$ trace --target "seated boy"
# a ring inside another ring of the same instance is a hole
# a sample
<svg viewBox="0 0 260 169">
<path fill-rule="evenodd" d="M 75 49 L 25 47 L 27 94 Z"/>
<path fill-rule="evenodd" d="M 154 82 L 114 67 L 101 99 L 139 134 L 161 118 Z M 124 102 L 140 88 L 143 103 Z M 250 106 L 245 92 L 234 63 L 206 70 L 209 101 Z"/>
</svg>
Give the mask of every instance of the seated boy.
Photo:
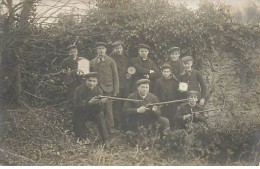
<svg viewBox="0 0 260 169">
<path fill-rule="evenodd" d="M 104 104 L 108 103 L 106 98 L 102 99 L 97 99 L 96 96 L 101 95 L 103 94 L 102 90 L 97 86 L 98 82 L 98 73 L 96 72 L 92 72 L 85 75 L 84 76 L 85 80 L 84 84 L 81 85 L 76 88 L 75 95 L 75 103 L 72 122 L 73 120 L 73 129 L 76 136 L 77 137 L 82 141 L 86 140 L 86 129 L 85 125 L 86 121 L 92 121 L 96 123 L 100 134 L 103 141 L 106 145 L 106 141 L 108 138 L 108 133 L 103 111 L 104 107 Z"/>
<path fill-rule="evenodd" d="M 199 105 L 197 104 L 199 92 L 195 91 L 189 91 L 188 94 L 188 98 L 189 102 L 188 103 L 184 103 L 179 106 L 176 116 L 177 124 L 179 129 L 186 129 L 188 124 L 193 123 L 198 123 L 200 122 L 206 124 L 206 119 L 203 113 L 195 113 L 204 109 Z"/>
<path fill-rule="evenodd" d="M 127 118 L 127 129 L 133 131 L 138 131 L 138 127 L 142 126 L 147 127 L 150 125 L 159 125 L 160 127 L 160 131 L 162 131 L 165 129 L 169 129 L 170 125 L 169 126 L 169 121 L 166 117 L 161 117 L 161 112 L 158 106 L 153 106 L 150 108 L 146 106 L 149 104 L 158 103 L 158 100 L 156 96 L 149 92 L 149 86 L 150 80 L 148 79 L 141 79 L 136 82 L 136 83 L 138 91 L 134 92 L 135 93 L 130 94 L 128 98 L 131 99 L 142 100 L 140 101 L 134 101 L 136 102 L 130 101 L 125 101 L 123 108 L 125 115 L 126 120 Z"/>
</svg>

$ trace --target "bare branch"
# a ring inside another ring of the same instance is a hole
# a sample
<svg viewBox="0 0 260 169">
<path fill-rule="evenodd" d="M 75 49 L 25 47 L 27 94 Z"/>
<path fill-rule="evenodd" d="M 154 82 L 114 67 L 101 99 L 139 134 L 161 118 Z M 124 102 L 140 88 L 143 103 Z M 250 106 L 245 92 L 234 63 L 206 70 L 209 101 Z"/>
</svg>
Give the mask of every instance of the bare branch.
<svg viewBox="0 0 260 169">
<path fill-rule="evenodd" d="M 58 12 L 59 11 L 68 4 L 69 4 L 71 0 L 68 0 L 66 3 L 59 8 L 49 15 L 49 17 L 48 17 L 43 20 L 40 24 L 44 22 L 49 19 L 50 15 L 51 16 Z"/>
</svg>

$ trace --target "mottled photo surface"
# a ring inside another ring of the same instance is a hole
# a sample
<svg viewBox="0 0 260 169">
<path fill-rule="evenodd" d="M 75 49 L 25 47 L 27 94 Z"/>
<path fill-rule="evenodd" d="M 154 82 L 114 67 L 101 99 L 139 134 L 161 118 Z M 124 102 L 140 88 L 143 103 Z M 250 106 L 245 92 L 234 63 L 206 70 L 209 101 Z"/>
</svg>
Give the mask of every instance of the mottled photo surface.
<svg viewBox="0 0 260 169">
<path fill-rule="evenodd" d="M 5 166 L 260 166 L 260 160 L 260 0 L 254 0 L 2 0 L 0 7 L 0 165 Z"/>
</svg>

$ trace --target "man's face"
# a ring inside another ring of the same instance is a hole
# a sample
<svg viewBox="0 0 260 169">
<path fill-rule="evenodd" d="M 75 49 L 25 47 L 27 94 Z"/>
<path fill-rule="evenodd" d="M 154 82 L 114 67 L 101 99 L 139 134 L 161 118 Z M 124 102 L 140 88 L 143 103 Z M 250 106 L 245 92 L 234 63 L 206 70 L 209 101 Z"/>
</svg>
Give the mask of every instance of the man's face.
<svg viewBox="0 0 260 169">
<path fill-rule="evenodd" d="M 180 54 L 180 53 L 176 51 L 177 52 L 173 52 L 170 54 L 170 58 L 174 61 L 175 61 L 179 60 Z"/>
<path fill-rule="evenodd" d="M 142 84 L 137 87 L 138 91 L 141 96 L 146 96 L 148 94 L 149 90 L 149 84 Z"/>
<path fill-rule="evenodd" d="M 71 57 L 75 60 L 78 56 L 78 50 L 75 48 L 71 48 L 73 49 L 70 49 L 69 53 L 70 57 Z"/>
<path fill-rule="evenodd" d="M 107 50 L 105 46 L 100 46 L 98 47 L 97 48 L 97 54 L 100 56 L 105 56 L 106 54 L 106 50 Z"/>
<path fill-rule="evenodd" d="M 185 61 L 184 63 L 183 61 L 184 70 L 189 71 L 190 71 L 193 64 L 193 61 Z"/>
<path fill-rule="evenodd" d="M 198 99 L 197 95 L 190 95 L 188 98 L 190 106 L 191 105 L 196 105 L 196 103 L 198 100 Z"/>
<path fill-rule="evenodd" d="M 149 53 L 149 50 L 145 48 L 141 48 L 137 51 L 139 51 L 139 54 L 141 58 L 146 59 Z"/>
<path fill-rule="evenodd" d="M 164 69 L 162 72 L 163 77 L 166 79 L 168 79 L 170 77 L 171 71 L 170 69 Z"/>
<path fill-rule="evenodd" d="M 86 86 L 92 90 L 98 83 L 98 79 L 95 77 L 91 77 L 87 78 L 86 82 Z"/>
<path fill-rule="evenodd" d="M 114 52 L 117 54 L 122 54 L 123 50 L 123 47 L 121 46 L 117 46 L 114 48 Z"/>
</svg>

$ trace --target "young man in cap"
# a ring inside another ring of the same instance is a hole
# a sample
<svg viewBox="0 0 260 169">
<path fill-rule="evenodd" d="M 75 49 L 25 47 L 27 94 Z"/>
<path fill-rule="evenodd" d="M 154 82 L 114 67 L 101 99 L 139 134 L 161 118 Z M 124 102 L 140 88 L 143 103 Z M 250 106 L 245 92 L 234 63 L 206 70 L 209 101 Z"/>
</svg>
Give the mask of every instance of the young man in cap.
<svg viewBox="0 0 260 169">
<path fill-rule="evenodd" d="M 102 42 L 97 42 L 95 46 L 97 53 L 97 57 L 94 58 L 90 63 L 92 71 L 97 72 L 99 73 L 99 77 L 100 81 L 99 84 L 105 96 L 116 96 L 119 92 L 119 79 L 118 75 L 117 66 L 114 60 L 106 54 L 106 44 Z M 113 101 L 109 100 L 106 107 L 105 114 L 108 125 L 109 131 L 110 133 L 113 126 L 114 128 L 114 120 L 112 108 L 112 102 Z"/>
<path fill-rule="evenodd" d="M 178 79 L 180 74 L 183 73 L 184 67 L 183 69 L 183 65 L 179 58 L 180 56 L 180 48 L 178 47 L 173 47 L 169 49 L 168 52 L 170 56 L 170 61 L 166 62 L 172 67 L 172 72 L 174 76 Z"/>
<path fill-rule="evenodd" d="M 187 124 L 194 123 L 198 123 L 200 122 L 206 124 L 206 119 L 203 113 L 196 113 L 197 111 L 201 111 L 204 109 L 199 105 L 197 104 L 199 92 L 195 91 L 189 91 L 188 94 L 188 98 L 189 102 L 181 104 L 178 109 L 176 116 L 177 125 L 179 129 L 185 129 L 187 128 Z"/>
<path fill-rule="evenodd" d="M 125 114 L 125 118 L 127 119 L 127 126 L 128 130 L 135 131 L 137 131 L 140 126 L 148 127 L 150 125 L 156 125 L 156 124 L 160 126 L 160 130 L 162 131 L 165 129 L 169 129 L 170 127 L 169 120 L 166 118 L 161 116 L 161 112 L 159 107 L 153 105 L 150 109 L 146 106 L 149 104 L 157 103 L 158 101 L 157 97 L 151 93 L 149 91 L 149 86 L 150 80 L 148 79 L 141 79 L 136 82 L 137 88 L 138 91 L 134 92 L 135 93 L 130 94 L 128 98 L 131 99 L 142 100 L 140 101 L 135 101 L 137 102 L 131 101 L 125 101 L 123 109 Z"/>
<path fill-rule="evenodd" d="M 72 45 L 68 46 L 69 53 L 69 57 L 64 59 L 61 64 L 61 67 L 62 69 L 66 74 L 64 78 L 64 83 L 67 87 L 68 97 L 69 99 L 73 99 L 74 98 L 75 88 L 81 84 L 81 82 L 80 78 L 77 73 L 78 65 L 78 59 L 79 61 L 77 46 L 75 45 Z"/>
<path fill-rule="evenodd" d="M 108 133 L 106 124 L 103 111 L 104 107 L 104 106 L 107 102 L 107 98 L 99 99 L 95 98 L 99 95 L 103 95 L 103 93 L 102 89 L 98 86 L 97 85 L 99 81 L 98 78 L 98 73 L 96 72 L 91 72 L 83 76 L 84 80 L 85 80 L 83 84 L 77 87 L 75 91 L 75 100 L 73 118 L 73 129 L 76 136 L 77 137 L 78 137 L 80 141 L 85 141 L 86 139 L 86 130 L 85 123 L 88 121 L 92 121 L 96 123 L 100 134 L 103 141 L 105 144 L 108 137 Z"/>
<path fill-rule="evenodd" d="M 193 58 L 190 56 L 186 56 L 181 59 L 184 67 L 184 72 L 180 75 L 179 80 L 179 82 L 183 82 L 184 83 L 188 86 L 188 90 L 194 90 L 199 92 L 199 104 L 204 107 L 206 95 L 206 85 L 202 77 L 202 74 L 198 71 L 192 68 L 193 62 Z M 182 98 L 187 98 L 187 94 L 186 92 L 182 92 Z"/>
<path fill-rule="evenodd" d="M 127 70 L 130 64 L 130 59 L 126 52 L 124 51 L 123 44 L 121 41 L 117 41 L 112 44 L 113 48 L 113 50 L 110 56 L 116 62 L 118 73 L 120 83 L 119 84 L 119 92 L 118 97 L 122 98 L 126 98 L 128 96 L 129 92 L 129 88 L 131 77 L 132 76 L 127 73 Z M 115 126 L 115 128 L 119 128 L 122 127 L 123 124 L 121 124 L 122 120 L 122 114 L 121 114 L 123 103 L 122 101 L 117 101 L 113 103 L 113 111 Z"/>
<path fill-rule="evenodd" d="M 136 82 L 140 79 L 146 78 L 151 80 L 151 89 L 153 88 L 155 81 L 159 73 L 159 71 L 157 67 L 153 61 L 148 56 L 150 48 L 148 45 L 143 44 L 139 44 L 138 47 L 138 49 L 139 57 L 134 58 L 132 61 L 134 68 L 135 66 L 136 71 L 135 75 L 133 77 L 132 91 L 133 93 L 136 89 L 135 82 Z"/>
<path fill-rule="evenodd" d="M 162 78 L 156 80 L 154 91 L 153 93 L 157 96 L 160 102 L 163 102 L 177 100 L 179 97 L 178 85 L 179 83 L 176 78 L 172 73 L 172 68 L 169 64 L 165 63 L 161 68 L 162 74 Z M 178 105 L 177 103 L 172 103 L 168 105 L 163 105 L 161 109 L 164 114 L 162 115 L 168 118 L 170 122 L 171 128 L 174 128 L 174 120 Z"/>
</svg>

